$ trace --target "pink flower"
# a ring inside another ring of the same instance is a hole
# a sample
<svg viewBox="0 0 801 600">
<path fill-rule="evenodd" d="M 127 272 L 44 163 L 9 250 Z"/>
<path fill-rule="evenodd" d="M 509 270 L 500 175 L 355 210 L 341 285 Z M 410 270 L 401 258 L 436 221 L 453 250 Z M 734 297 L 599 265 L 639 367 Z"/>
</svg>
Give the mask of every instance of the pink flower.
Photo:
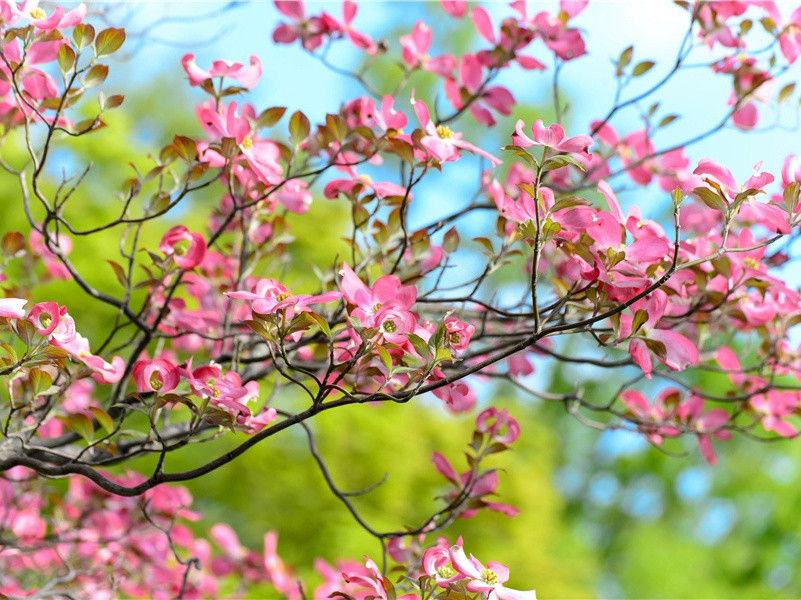
<svg viewBox="0 0 801 600">
<path fill-rule="evenodd" d="M 794 182 L 801 182 L 801 156 L 792 155 L 788 155 L 783 162 L 782 173 L 782 185 L 785 187 Z"/>
<path fill-rule="evenodd" d="M 651 443 L 658 445 L 662 443 L 664 436 L 673 437 L 681 434 L 678 428 L 665 423 L 674 419 L 675 409 L 668 405 L 678 403 L 679 391 L 675 388 L 667 388 L 658 395 L 653 405 L 649 403 L 643 394 L 636 390 L 626 390 L 621 395 L 621 399 L 637 420 L 637 427 L 639 431 L 645 434 Z"/>
<path fill-rule="evenodd" d="M 275 531 L 270 531 L 265 534 L 264 541 L 264 566 L 270 581 L 275 588 L 289 600 L 297 600 L 301 598 L 300 588 L 298 583 L 293 575 L 285 565 L 282 559 L 277 555 L 277 547 L 278 537 Z"/>
<path fill-rule="evenodd" d="M 429 111 L 424 102 L 412 99 L 412 101 L 416 115 L 423 128 L 425 135 L 421 138 L 420 142 L 436 160 L 441 162 L 456 161 L 461 157 L 459 149 L 467 150 L 484 157 L 495 167 L 503 162 L 496 157 L 468 142 L 461 139 L 461 133 L 455 133 L 448 127 L 444 125 L 435 126 L 430 117 Z"/>
<path fill-rule="evenodd" d="M 195 86 L 210 78 L 219 77 L 227 77 L 238 81 L 243 87 L 250 89 L 256 86 L 262 74 L 262 65 L 260 59 L 254 55 L 250 56 L 250 67 L 244 67 L 241 63 L 222 60 L 217 60 L 212 63 L 212 67 L 208 72 L 196 66 L 194 54 L 186 54 L 182 59 L 182 65 L 189 77 L 190 85 Z"/>
<path fill-rule="evenodd" d="M 402 53 L 404 62 L 412 68 L 418 68 L 435 73 L 443 77 L 448 77 L 456 67 L 456 59 L 451 55 L 443 55 L 433 58 L 429 57 L 428 52 L 432 43 L 432 32 L 430 27 L 422 21 L 418 21 L 410 34 L 400 36 L 400 42 L 403 48 Z"/>
<path fill-rule="evenodd" d="M 88 367 L 93 370 L 92 376 L 98 383 L 105 384 L 115 383 L 121 379 L 125 371 L 126 364 L 123 358 L 115 355 L 110 363 L 98 356 L 89 354 L 85 354 L 78 356 Z"/>
<path fill-rule="evenodd" d="M 10 298 L 2 298 L 0 301 L 0 317 L 11 318 L 24 318 L 26 313 L 23 307 L 28 302 L 26 299 Z"/>
<path fill-rule="evenodd" d="M 455 544 L 450 550 L 451 561 L 455 570 L 466 578 L 470 579 L 466 586 L 467 590 L 474 593 L 487 594 L 487 600 L 536 600 L 535 590 L 523 591 L 514 590 L 501 585 L 509 579 L 509 569 L 501 563 L 493 561 L 488 562 L 486 567 L 473 556 L 467 557 L 462 547 Z"/>
<path fill-rule="evenodd" d="M 344 24 L 341 28 L 350 40 L 356 47 L 364 50 L 370 55 L 376 54 L 377 50 L 377 46 L 370 37 L 363 33 L 356 31 L 351 25 L 357 13 L 357 7 L 356 3 L 349 0 L 345 0 L 343 4 L 343 18 Z"/>
<path fill-rule="evenodd" d="M 445 402 L 446 406 L 451 413 L 458 414 L 468 412 L 475 407 L 477 400 L 475 393 L 467 384 L 462 381 L 455 381 L 432 391 L 436 397 Z"/>
<path fill-rule="evenodd" d="M 463 322 L 454 317 L 447 317 L 444 322 L 446 329 L 446 342 L 451 349 L 456 352 L 461 352 L 467 347 L 475 330 L 473 325 Z"/>
<path fill-rule="evenodd" d="M 672 370 L 684 370 L 689 366 L 697 363 L 699 359 L 699 353 L 695 344 L 685 336 L 675 331 L 656 327 L 667 311 L 669 301 L 666 293 L 662 290 L 655 290 L 647 299 L 639 301 L 632 306 L 633 310 L 645 310 L 648 316 L 646 321 L 635 334 L 637 337 L 632 338 L 629 345 L 629 353 L 646 375 L 650 379 L 651 367 L 651 361 L 648 347 L 644 340 L 653 340 L 660 343 L 659 350 L 656 354 L 658 359 Z M 628 338 L 631 334 L 632 322 L 632 317 L 624 314 L 621 318 L 620 339 Z"/>
<path fill-rule="evenodd" d="M 163 237 L 159 245 L 159 250 L 167 256 L 172 256 L 176 264 L 183 269 L 192 269 L 201 263 L 205 255 L 207 248 L 205 239 L 202 234 L 190 232 L 186 226 L 178 225 L 167 231 Z"/>
<path fill-rule="evenodd" d="M 579 135 L 571 138 L 567 138 L 564 130 L 560 124 L 554 122 L 546 130 L 541 119 L 537 119 L 531 128 L 533 140 L 523 133 L 524 121 L 518 120 L 512 137 L 514 145 L 525 148 L 535 145 L 550 147 L 558 152 L 575 153 L 586 153 L 588 148 L 592 143 L 592 138 L 587 135 Z"/>
<path fill-rule="evenodd" d="M 66 307 L 61 307 L 55 302 L 43 302 L 35 305 L 29 312 L 28 319 L 36 328 L 39 335 L 46 337 L 50 335 L 57 327 L 62 314 L 66 314 Z"/>
<path fill-rule="evenodd" d="M 341 296 L 340 291 L 333 291 L 318 295 L 292 295 L 287 288 L 273 279 L 259 279 L 256 283 L 251 292 L 242 291 L 226 292 L 227 296 L 234 298 L 247 300 L 251 302 L 251 310 L 258 314 L 272 314 L 283 310 L 289 320 L 300 312 L 308 312 L 310 304 L 326 303 L 338 300 Z"/>
<path fill-rule="evenodd" d="M 355 308 L 350 313 L 359 319 L 365 327 L 378 327 L 378 312 L 390 308 L 403 311 L 408 311 L 416 301 L 417 291 L 414 286 L 403 286 L 398 278 L 393 275 L 386 275 L 379 278 L 370 288 L 360 279 L 346 262 L 340 272 L 342 279 L 340 283 L 340 289 L 347 302 Z M 387 317 L 386 311 L 383 317 Z"/>
<path fill-rule="evenodd" d="M 39 255 L 44 262 L 49 273 L 54 277 L 61 279 L 70 279 L 71 275 L 69 271 L 61 262 L 57 255 L 52 252 L 47 246 L 41 233 L 35 229 L 31 229 L 29 236 L 29 240 L 32 251 Z M 69 255 L 72 249 L 72 240 L 67 235 L 63 234 L 55 235 L 51 232 L 49 235 L 50 242 L 58 248 L 63 255 Z"/>
<path fill-rule="evenodd" d="M 283 169 L 280 163 L 280 147 L 271 140 L 257 138 L 250 124 L 256 119 L 255 109 L 249 104 L 244 104 L 239 113 L 237 102 L 232 102 L 226 107 L 222 104 L 218 107 L 211 101 L 198 106 L 196 111 L 199 120 L 208 134 L 214 138 L 233 137 L 247 165 L 258 180 L 267 185 L 275 185 L 283 182 Z M 198 143 L 199 159 L 216 167 L 224 166 L 227 160 L 215 151 L 208 148 L 208 143 Z"/>
<path fill-rule="evenodd" d="M 173 362 L 164 358 L 158 358 L 151 360 L 141 360 L 136 363 L 133 368 L 132 373 L 137 389 L 140 393 L 153 391 L 159 393 L 166 393 L 171 391 L 176 388 L 180 380 L 180 376 L 178 368 Z"/>
<path fill-rule="evenodd" d="M 467 13 L 467 4 L 466 0 L 440 0 L 441 7 L 450 15 L 455 18 L 461 18 Z"/>
<path fill-rule="evenodd" d="M 709 159 L 701 159 L 693 173 L 702 176 L 706 176 L 707 185 L 713 189 L 715 183 L 733 200 L 739 192 L 751 189 L 756 190 L 761 190 L 775 179 L 773 175 L 767 172 L 760 172 L 761 162 L 754 166 L 754 170 L 752 175 L 742 186 L 738 186 L 736 181 L 731 172 L 725 167 L 716 162 Z"/>
<path fill-rule="evenodd" d="M 373 192 L 377 198 L 384 198 L 392 196 L 403 197 L 406 195 L 406 187 L 390 182 L 373 182 L 371 178 L 365 175 L 358 176 L 354 173 L 352 179 L 336 179 L 329 182 L 324 189 L 324 194 L 327 198 L 334 199 L 340 194 L 344 194 L 350 197 L 355 197 L 366 189 Z M 409 192 L 409 200 L 413 197 Z"/>
<path fill-rule="evenodd" d="M 687 400 L 678 407 L 676 412 L 678 417 L 696 430 L 700 448 L 703 455 L 710 464 L 715 465 L 717 460 L 713 450 L 710 436 L 713 435 L 719 439 L 726 440 L 731 439 L 731 432 L 722 428 L 731 420 L 728 412 L 722 409 L 715 409 L 704 413 L 704 399 L 695 394 L 690 394 Z"/>
<path fill-rule="evenodd" d="M 86 5 L 82 3 L 75 8 L 64 14 L 64 9 L 60 6 L 55 6 L 53 12 L 48 16 L 39 6 L 39 0 L 27 0 L 18 8 L 16 2 L 8 2 L 11 15 L 11 23 L 20 18 L 28 18 L 37 29 L 47 32 L 74 26 L 80 23 L 86 15 L 87 9 Z"/>
<path fill-rule="evenodd" d="M 514 442 L 520 436 L 520 429 L 518 421 L 508 413 L 506 409 L 500 411 L 494 407 L 489 407 L 480 413 L 476 419 L 476 429 L 482 433 L 488 434 L 497 442 L 508 445 Z"/>
<path fill-rule="evenodd" d="M 422 562 L 422 567 L 425 574 L 433 577 L 439 586 L 445 588 L 449 587 L 450 583 L 463 579 L 465 576 L 454 568 L 451 559 L 450 549 L 447 544 L 437 544 L 437 545 L 427 549 L 423 555 Z"/>
<path fill-rule="evenodd" d="M 300 0 L 275 0 L 274 4 L 279 11 L 293 20 L 292 24 L 280 23 L 274 31 L 272 36 L 275 43 L 290 44 L 299 39 L 307 50 L 311 51 L 317 48 L 322 44 L 325 37 L 341 30 L 341 25 L 324 11 L 320 16 L 306 17 L 304 7 L 304 3 Z"/>
<path fill-rule="evenodd" d="M 209 364 L 192 369 L 191 358 L 186 366 L 180 368 L 180 372 L 187 380 L 194 394 L 201 398 L 206 398 L 211 403 L 225 410 L 231 414 L 238 425 L 245 425 L 251 416 L 251 411 L 244 403 L 257 397 L 259 392 L 258 383 L 254 381 L 249 382 L 243 386 L 241 378 L 237 372 L 230 371 L 221 376 L 221 368 L 217 365 Z"/>
<path fill-rule="evenodd" d="M 455 488 L 446 495 L 448 500 L 453 500 L 459 495 L 469 491 L 469 508 L 461 512 L 460 517 L 465 519 L 474 517 L 482 507 L 493 511 L 502 513 L 509 517 L 513 517 L 520 513 L 518 509 L 509 505 L 485 500 L 485 496 L 494 495 L 499 482 L 497 471 L 493 470 L 486 471 L 477 476 L 470 470 L 458 474 L 448 460 L 438 452 L 432 452 L 432 462 L 439 473 L 443 475 Z"/>
</svg>

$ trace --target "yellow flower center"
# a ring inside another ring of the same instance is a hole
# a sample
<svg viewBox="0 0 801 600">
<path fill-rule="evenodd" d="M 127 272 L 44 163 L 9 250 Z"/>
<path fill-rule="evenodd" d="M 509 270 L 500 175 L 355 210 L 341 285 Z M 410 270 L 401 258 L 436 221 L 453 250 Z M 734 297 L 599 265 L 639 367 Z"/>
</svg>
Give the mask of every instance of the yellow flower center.
<svg viewBox="0 0 801 600">
<path fill-rule="evenodd" d="M 749 268 L 753 269 L 757 269 L 759 266 L 759 262 L 755 259 L 752 257 L 746 257 L 743 262 L 744 265 Z"/>
<path fill-rule="evenodd" d="M 497 585 L 499 579 L 497 573 L 496 573 L 490 569 L 485 568 L 482 574 L 482 580 L 490 585 Z"/>
<path fill-rule="evenodd" d="M 216 387 L 213 379 L 210 379 L 206 382 L 208 387 L 212 390 L 213 397 L 217 397 L 221 396 L 219 391 Z"/>
<path fill-rule="evenodd" d="M 452 130 L 448 127 L 444 125 L 440 125 L 436 127 L 436 132 L 438 136 L 442 139 L 447 139 L 452 138 L 454 134 Z"/>
<path fill-rule="evenodd" d="M 453 345 L 458 345 L 460 341 L 460 337 L 459 333 L 455 332 L 454 332 L 450 334 L 449 339 L 450 343 Z"/>
<path fill-rule="evenodd" d="M 30 12 L 31 18 L 36 20 L 43 19 L 47 16 L 44 10 L 38 7 L 37 7 Z"/>
<path fill-rule="evenodd" d="M 179 240 L 174 246 L 174 253 L 180 256 L 184 256 L 189 250 L 190 246 L 190 242 L 187 240 Z"/>
<path fill-rule="evenodd" d="M 161 389 L 163 385 L 159 373 L 155 370 L 150 377 L 150 384 L 153 389 L 157 391 Z"/>
<path fill-rule="evenodd" d="M 444 565 L 437 568 L 437 573 L 441 578 L 446 579 L 453 577 L 457 574 L 454 568 L 450 565 Z"/>
<path fill-rule="evenodd" d="M 280 302 L 289 298 L 291 294 L 287 292 L 283 293 L 282 293 L 277 296 L 276 299 Z"/>
<path fill-rule="evenodd" d="M 41 324 L 44 328 L 48 328 L 52 321 L 52 319 L 51 315 L 47 313 L 43 313 L 40 317 L 39 320 Z"/>
<path fill-rule="evenodd" d="M 252 138 L 250 134 L 247 134 L 241 143 L 242 148 L 247 149 L 251 148 L 253 146 L 253 142 Z"/>
<path fill-rule="evenodd" d="M 382 325 L 382 327 L 386 332 L 390 333 L 394 333 L 396 331 L 397 327 L 394 321 L 390 320 L 386 320 Z"/>
</svg>

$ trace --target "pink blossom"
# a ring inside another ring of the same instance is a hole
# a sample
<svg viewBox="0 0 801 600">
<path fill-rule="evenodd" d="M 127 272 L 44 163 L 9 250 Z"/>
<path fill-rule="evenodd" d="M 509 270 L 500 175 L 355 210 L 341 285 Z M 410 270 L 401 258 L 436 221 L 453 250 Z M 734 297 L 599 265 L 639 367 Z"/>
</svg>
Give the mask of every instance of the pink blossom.
<svg viewBox="0 0 801 600">
<path fill-rule="evenodd" d="M 23 307 L 28 302 L 26 299 L 12 298 L 2 298 L 0 301 L 0 317 L 11 318 L 24 318 L 26 314 Z"/>
<path fill-rule="evenodd" d="M 466 0 L 440 0 L 441 7 L 450 15 L 455 18 L 462 18 L 467 12 L 467 4 Z"/>
<path fill-rule="evenodd" d="M 252 288 L 250 292 L 243 291 L 225 292 L 228 297 L 251 301 L 251 311 L 258 314 L 272 314 L 280 311 L 286 313 L 286 318 L 290 319 L 300 312 L 308 312 L 310 304 L 326 303 L 338 300 L 341 296 L 340 291 L 333 291 L 318 295 L 292 295 L 287 288 L 273 279 L 259 279 Z"/>
<path fill-rule="evenodd" d="M 445 402 L 446 407 L 453 413 L 458 414 L 471 411 L 475 406 L 477 401 L 475 393 L 472 388 L 462 381 L 457 381 L 435 389 L 432 392 L 436 397 Z"/>
<path fill-rule="evenodd" d="M 178 368 L 173 362 L 165 358 L 159 358 L 151 360 L 141 360 L 136 363 L 133 368 L 132 373 L 137 389 L 140 393 L 153 391 L 161 394 L 169 392 L 176 388 L 180 380 L 180 376 Z"/>
<path fill-rule="evenodd" d="M 61 307 L 55 302 L 45 302 L 36 304 L 32 307 L 28 315 L 28 319 L 36 328 L 39 335 L 46 337 L 50 335 L 57 327 L 62 314 L 66 314 L 66 307 Z"/>
<path fill-rule="evenodd" d="M 176 264 L 183 269 L 192 269 L 201 263 L 205 255 L 207 247 L 205 239 L 202 234 L 190 232 L 187 227 L 181 225 L 177 225 L 166 232 L 163 237 L 159 245 L 159 250 L 167 256 L 172 256 Z"/>
<path fill-rule="evenodd" d="M 508 413 L 506 409 L 499 410 L 494 407 L 489 407 L 480 413 L 476 419 L 476 429 L 482 433 L 489 434 L 494 441 L 504 444 L 511 444 L 520 436 L 520 429 L 518 421 Z"/>
<path fill-rule="evenodd" d="M 402 46 L 402 54 L 404 62 L 411 67 L 433 72 L 442 77 L 448 77 L 456 67 L 456 59 L 451 55 L 443 55 L 432 58 L 428 55 L 432 42 L 432 32 L 430 27 L 422 21 L 418 21 L 410 34 L 400 36 L 400 42 Z"/>
<path fill-rule="evenodd" d="M 592 138 L 587 135 L 580 135 L 570 138 L 566 138 L 565 132 L 561 125 L 553 123 L 546 130 L 541 119 L 537 119 L 531 127 L 533 139 L 529 138 L 523 131 L 524 124 L 523 120 L 518 120 L 512 137 L 514 145 L 525 148 L 535 145 L 550 147 L 558 152 L 575 153 L 586 153 L 587 149 L 592 143 Z"/>
<path fill-rule="evenodd" d="M 195 87 L 207 79 L 218 77 L 227 77 L 238 81 L 243 87 L 250 89 L 256 86 L 262 74 L 262 65 L 260 59 L 254 55 L 250 56 L 250 67 L 244 67 L 242 63 L 219 60 L 214 61 L 210 70 L 206 71 L 196 66 L 194 54 L 186 54 L 182 59 L 182 64 L 189 77 L 190 84 Z"/>
<path fill-rule="evenodd" d="M 264 567 L 273 586 L 289 600 L 297 600 L 301 598 L 300 586 L 277 553 L 277 544 L 278 538 L 277 533 L 273 531 L 268 531 L 264 537 Z"/>
<path fill-rule="evenodd" d="M 447 317 L 444 322 L 446 329 L 446 342 L 450 348 L 456 352 L 461 352 L 468 346 L 470 339 L 475 331 L 475 326 L 461 321 L 454 317 Z"/>
<path fill-rule="evenodd" d="M 459 149 L 466 150 L 484 157 L 494 166 L 501 164 L 501 160 L 478 147 L 461 139 L 461 133 L 454 132 L 448 127 L 444 125 L 435 126 L 430 117 L 429 110 L 423 101 L 416 101 L 413 97 L 412 101 L 416 115 L 423 128 L 425 134 L 421 139 L 421 143 L 435 159 L 441 162 L 456 161 L 461 157 Z"/>
<path fill-rule="evenodd" d="M 422 562 L 422 567 L 425 574 L 433 577 L 439 587 L 447 588 L 451 583 L 463 579 L 464 575 L 458 571 L 453 566 L 449 547 L 446 542 L 445 544 L 438 544 L 427 549 L 423 555 Z"/>
<path fill-rule="evenodd" d="M 488 562 L 486 567 L 473 556 L 467 557 L 462 547 L 457 545 L 450 548 L 450 554 L 453 568 L 464 577 L 470 580 L 466 586 L 467 590 L 474 593 L 488 594 L 488 600 L 536 600 L 535 590 L 520 591 L 507 588 L 503 585 L 509 578 L 509 568 L 502 564 L 494 561 Z"/>
</svg>

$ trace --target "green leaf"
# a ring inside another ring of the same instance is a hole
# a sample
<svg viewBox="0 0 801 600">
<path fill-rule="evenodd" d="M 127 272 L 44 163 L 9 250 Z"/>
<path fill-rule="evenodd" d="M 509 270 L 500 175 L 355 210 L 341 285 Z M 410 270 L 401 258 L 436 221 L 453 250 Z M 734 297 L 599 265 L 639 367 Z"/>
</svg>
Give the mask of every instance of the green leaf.
<svg viewBox="0 0 801 600">
<path fill-rule="evenodd" d="M 52 383 L 52 377 L 46 372 L 37 368 L 32 368 L 29 373 L 28 376 L 34 395 L 38 395 L 51 387 Z"/>
<path fill-rule="evenodd" d="M 586 199 L 576 196 L 567 196 L 556 201 L 551 208 L 551 212 L 556 212 L 568 208 L 572 208 L 578 206 L 589 206 L 593 203 Z"/>
<path fill-rule="evenodd" d="M 120 48 L 126 37 L 124 29 L 118 28 L 108 28 L 99 33 L 95 41 L 95 50 L 97 57 L 101 56 L 111 54 Z"/>
<path fill-rule="evenodd" d="M 123 102 L 125 97 L 121 94 L 115 94 L 107 98 L 104 98 L 101 102 L 101 110 L 110 110 L 119 107 Z"/>
<path fill-rule="evenodd" d="M 125 271 L 123 267 L 114 261 L 110 260 L 107 260 L 114 272 L 117 279 L 123 287 L 127 287 L 128 283 Z"/>
<path fill-rule="evenodd" d="M 391 373 L 393 365 L 392 359 L 390 355 L 386 349 L 380 345 L 376 345 L 376 350 L 382 363 L 389 373 Z"/>
<path fill-rule="evenodd" d="M 640 309 L 636 311 L 636 312 L 631 325 L 632 330 L 631 335 L 636 334 L 643 325 L 647 322 L 648 318 L 648 313 L 644 309 Z"/>
<path fill-rule="evenodd" d="M 793 82 L 782 87 L 779 93 L 776 101 L 780 104 L 784 102 L 791 96 L 795 89 L 797 83 Z"/>
<path fill-rule="evenodd" d="M 89 417 L 81 413 L 75 413 L 64 417 L 58 417 L 68 428 L 79 434 L 82 438 L 88 442 L 92 440 L 94 432 L 93 424 Z"/>
<path fill-rule="evenodd" d="M 633 54 L 633 46 L 627 46 L 621 53 L 617 61 L 616 68 L 617 66 L 617 76 L 621 75 L 624 68 L 631 62 Z"/>
<path fill-rule="evenodd" d="M 73 66 L 75 62 L 76 55 L 73 49 L 69 45 L 65 44 L 59 47 L 57 55 L 57 59 L 60 70 L 64 73 L 68 72 Z"/>
<path fill-rule="evenodd" d="M 5 258 L 9 258 L 13 257 L 24 249 L 26 244 L 24 236 L 19 232 L 13 231 L 4 235 L 2 239 L 2 254 Z"/>
<path fill-rule="evenodd" d="M 443 249 L 445 252 L 452 253 L 458 249 L 460 241 L 460 237 L 455 227 L 451 227 L 444 235 L 443 244 Z"/>
<path fill-rule="evenodd" d="M 726 212 L 729 204 L 720 196 L 707 187 L 697 187 L 692 190 L 694 195 L 700 199 L 709 207 L 715 210 Z"/>
<path fill-rule="evenodd" d="M 188 162 L 193 162 L 197 156 L 197 147 L 195 141 L 188 137 L 176 135 L 173 140 L 173 146 L 175 150 L 181 158 Z"/>
<path fill-rule="evenodd" d="M 543 170 L 548 171 L 557 169 L 567 165 L 571 165 L 583 171 L 585 170 L 585 167 L 575 159 L 572 155 L 566 154 L 560 154 L 549 158 L 543 163 Z"/>
<path fill-rule="evenodd" d="M 411 333 L 405 335 L 407 337 L 417 353 L 423 358 L 427 360 L 430 355 L 429 345 L 420 337 L 418 335 Z"/>
<path fill-rule="evenodd" d="M 79 24 L 74 28 L 72 37 L 76 47 L 79 51 L 88 46 L 93 42 L 95 35 L 95 30 L 93 26 L 88 24 Z"/>
<path fill-rule="evenodd" d="M 113 433 L 114 429 L 114 423 L 111 417 L 106 411 L 99 407 L 94 406 L 89 408 L 93 414 L 98 422 L 108 434 Z"/>
<path fill-rule="evenodd" d="M 310 123 L 305 114 L 300 111 L 296 111 L 290 118 L 289 127 L 289 131 L 292 138 L 296 145 L 298 145 L 308 137 L 310 132 Z"/>
<path fill-rule="evenodd" d="M 287 109 L 286 107 L 275 106 L 277 107 L 266 108 L 258 117 L 256 123 L 256 128 L 262 128 L 271 127 L 277 123 L 284 115 Z"/>
<path fill-rule="evenodd" d="M 655 65 L 654 61 L 647 60 L 636 64 L 631 74 L 635 77 L 641 76 L 651 70 L 651 68 Z"/>
<path fill-rule="evenodd" d="M 658 125 L 659 129 L 666 126 L 670 124 L 674 121 L 679 118 L 678 115 L 672 114 L 670 114 L 661 119 Z"/>
<path fill-rule="evenodd" d="M 314 312 L 310 312 L 306 313 L 309 317 L 313 319 L 324 335 L 330 339 L 332 338 L 332 333 L 329 325 L 327 321 L 320 315 Z"/>
<path fill-rule="evenodd" d="M 783 198 L 787 212 L 792 214 L 794 212 L 799 200 L 799 196 L 801 191 L 801 184 L 798 182 L 792 182 L 783 190 Z"/>
</svg>

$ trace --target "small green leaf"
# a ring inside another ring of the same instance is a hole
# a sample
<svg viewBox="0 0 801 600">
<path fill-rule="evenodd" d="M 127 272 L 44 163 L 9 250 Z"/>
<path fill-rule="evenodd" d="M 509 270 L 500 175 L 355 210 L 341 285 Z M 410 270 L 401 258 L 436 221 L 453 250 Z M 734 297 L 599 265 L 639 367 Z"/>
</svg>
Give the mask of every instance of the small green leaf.
<svg viewBox="0 0 801 600">
<path fill-rule="evenodd" d="M 60 70 L 64 73 L 68 72 L 73 66 L 75 62 L 76 55 L 73 49 L 69 45 L 65 44 L 59 47 L 57 55 L 57 59 Z"/>
<path fill-rule="evenodd" d="M 460 241 L 460 237 L 455 227 L 452 227 L 445 233 L 442 246 L 444 251 L 448 253 L 452 253 L 458 249 Z"/>
<path fill-rule="evenodd" d="M 285 113 L 288 108 L 278 106 L 265 109 L 258 117 L 256 123 L 256 128 L 262 128 L 271 127 L 279 121 Z"/>
<path fill-rule="evenodd" d="M 298 145 L 308 137 L 310 132 L 310 123 L 305 114 L 300 111 L 296 111 L 290 118 L 289 127 L 289 131 L 295 144 Z"/>
<path fill-rule="evenodd" d="M 107 260 L 114 272 L 117 279 L 123 287 L 126 287 L 128 283 L 126 274 L 124 268 L 116 262 L 111 260 Z"/>
<path fill-rule="evenodd" d="M 654 61 L 647 60 L 636 64 L 631 74 L 635 77 L 641 76 L 651 70 L 651 68 L 655 65 Z"/>
<path fill-rule="evenodd" d="M 124 29 L 118 28 L 108 28 L 99 33 L 95 41 L 95 50 L 97 57 L 101 56 L 111 54 L 120 48 L 126 37 Z"/>
<path fill-rule="evenodd" d="M 678 115 L 672 114 L 670 114 L 661 119 L 658 125 L 659 129 L 666 126 L 670 124 L 677 119 L 678 119 Z"/>
<path fill-rule="evenodd" d="M 632 321 L 631 330 L 632 328 L 631 335 L 636 334 L 643 325 L 647 322 L 648 318 L 648 313 L 644 309 L 640 309 L 636 311 L 636 312 L 634 317 Z"/>
<path fill-rule="evenodd" d="M 73 31 L 73 38 L 76 47 L 79 51 L 88 46 L 93 42 L 95 35 L 95 30 L 93 26 L 88 24 L 78 24 Z"/>
<path fill-rule="evenodd" d="M 59 417 L 60 420 L 70 429 L 79 434 L 82 438 L 88 442 L 92 440 L 94 432 L 94 430 L 91 419 L 87 416 L 81 413 L 75 413 L 64 417 Z"/>
<path fill-rule="evenodd" d="M 106 411 L 99 407 L 93 406 L 95 407 L 90 407 L 90 410 L 93 414 L 95 418 L 98 422 L 108 434 L 113 433 L 114 429 L 114 423 L 111 417 Z"/>
</svg>

